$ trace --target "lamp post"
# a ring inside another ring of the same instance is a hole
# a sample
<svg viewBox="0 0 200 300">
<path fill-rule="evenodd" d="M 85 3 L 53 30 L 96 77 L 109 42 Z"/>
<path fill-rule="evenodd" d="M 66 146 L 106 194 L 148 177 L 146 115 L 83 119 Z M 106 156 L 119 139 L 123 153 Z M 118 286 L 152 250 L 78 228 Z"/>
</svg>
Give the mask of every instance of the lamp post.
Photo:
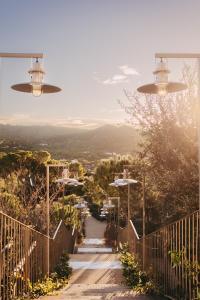
<svg viewBox="0 0 200 300">
<path fill-rule="evenodd" d="M 120 197 L 108 197 L 108 200 L 111 201 L 116 200 L 117 202 L 117 238 L 116 240 L 117 246 L 118 248 L 118 244 L 119 230 L 119 222 L 120 208 Z M 116 220 L 115 221 L 116 223 Z"/>
<path fill-rule="evenodd" d="M 27 72 L 29 73 L 31 77 L 31 81 L 28 83 L 24 83 L 18 84 L 11 86 L 12 89 L 20 92 L 31 93 L 35 96 L 39 96 L 43 93 L 55 93 L 61 91 L 59 87 L 43 83 L 43 77 L 45 73 L 43 69 L 39 60 L 43 58 L 43 54 L 41 53 L 0 53 L 0 57 L 3 58 L 15 58 L 26 59 L 28 58 L 37 60 L 33 63 L 33 64 L 31 69 Z"/>
<path fill-rule="evenodd" d="M 117 221 L 117 227 L 119 232 L 119 217 L 120 203 L 120 197 L 108 197 L 108 200 L 111 201 L 116 200 L 117 202 L 117 216 L 118 214 Z"/>
<path fill-rule="evenodd" d="M 73 178 L 69 178 L 69 172 L 67 168 L 66 170 L 66 164 L 47 164 L 46 167 L 46 215 L 47 229 L 47 233 L 46 233 L 48 238 L 47 241 L 47 276 L 49 276 L 50 270 L 50 239 L 49 241 L 50 235 L 50 204 L 49 185 L 49 174 L 50 168 L 64 168 L 62 175 L 63 175 L 63 178 L 59 179 L 56 180 L 57 183 L 60 183 L 64 185 L 75 186 L 84 185 L 77 180 L 78 179 Z"/>
<path fill-rule="evenodd" d="M 107 194 L 106 197 L 107 199 L 103 206 L 104 210 L 105 211 L 109 212 L 109 215 L 108 224 L 109 222 L 112 223 L 111 212 L 112 209 L 116 207 L 114 206 L 116 205 L 112 204 L 111 199 L 110 200 Z"/>
<path fill-rule="evenodd" d="M 50 258 L 49 260 L 50 254 L 50 240 L 49 242 L 50 234 L 50 203 L 49 186 L 49 174 L 50 168 L 54 167 L 59 168 L 64 168 L 67 166 L 63 164 L 47 164 L 46 167 L 46 217 L 47 229 L 46 233 L 48 238 L 47 241 L 47 276 L 49 276 L 50 268 Z"/>
<path fill-rule="evenodd" d="M 155 94 L 164 95 L 168 93 L 173 93 L 181 91 L 187 89 L 187 85 L 183 84 L 184 83 L 172 82 L 168 82 L 168 78 L 167 73 L 168 75 L 169 71 L 166 67 L 165 62 L 164 64 L 163 59 L 196 59 L 198 64 L 198 93 L 197 91 L 198 97 L 198 115 L 200 114 L 200 53 L 156 53 L 154 58 L 157 58 L 161 60 L 159 65 L 158 66 L 158 67 L 154 73 L 156 75 L 156 79 L 155 83 L 146 85 L 144 85 L 138 88 L 138 92 L 146 94 Z M 198 161 L 199 181 L 199 215 L 200 213 L 200 123 L 199 116 L 197 119 L 198 141 Z"/>
<path fill-rule="evenodd" d="M 137 183 L 137 181 L 133 179 L 129 179 L 123 178 L 122 179 L 118 179 L 114 180 L 115 181 L 111 183 L 108 185 L 115 187 L 127 186 L 128 188 L 128 228 L 127 239 L 129 242 L 130 234 L 129 222 L 130 220 L 130 185 L 133 184 Z"/>
</svg>

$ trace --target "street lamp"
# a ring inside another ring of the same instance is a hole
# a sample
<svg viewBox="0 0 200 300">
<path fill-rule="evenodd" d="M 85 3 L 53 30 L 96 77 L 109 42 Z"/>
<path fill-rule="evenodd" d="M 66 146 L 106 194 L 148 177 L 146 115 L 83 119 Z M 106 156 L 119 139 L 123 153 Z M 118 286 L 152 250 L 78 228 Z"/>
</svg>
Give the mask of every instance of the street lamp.
<svg viewBox="0 0 200 300">
<path fill-rule="evenodd" d="M 162 63 L 163 58 L 164 59 L 196 59 L 198 64 L 198 99 L 200 99 L 200 53 L 156 53 L 154 58 L 160 58 Z M 187 87 L 188 86 L 182 83 L 172 82 L 168 83 L 166 76 L 165 81 L 166 84 L 164 90 L 164 94 L 178 92 L 186 89 Z M 159 94 L 159 78 L 156 83 L 142 86 L 137 89 L 138 92 L 148 94 Z M 199 180 L 199 215 L 200 213 L 200 120 L 198 116 L 197 120 L 198 140 L 198 160 Z M 167 68 L 163 67 L 163 72 L 161 68 L 160 67 L 161 71 L 157 73 L 154 74 L 158 74 L 158 78 L 160 75 L 160 79 L 163 75 L 163 73 Z M 200 113 L 200 101 L 198 101 L 198 113 Z M 162 81 L 161 79 L 160 82 Z"/>
<path fill-rule="evenodd" d="M 110 186 L 117 187 L 128 186 L 128 233 L 127 238 L 129 242 L 130 234 L 129 222 L 130 220 L 130 185 L 133 184 L 137 183 L 137 181 L 133 179 L 123 178 L 119 179 L 117 179 L 113 182 L 109 184 Z"/>
<path fill-rule="evenodd" d="M 31 69 L 27 72 L 29 73 L 31 77 L 31 81 L 29 83 L 25 83 L 17 84 L 11 86 L 12 89 L 21 92 L 31 93 L 34 95 L 32 96 L 38 97 L 42 94 L 56 93 L 62 90 L 59 87 L 43 83 L 43 77 L 45 73 L 45 72 L 41 64 L 38 60 L 38 58 L 36 58 L 36 60 L 33 64 Z"/>
<path fill-rule="evenodd" d="M 117 240 L 118 242 L 119 232 L 119 223 L 120 209 L 120 197 L 108 197 L 109 202 L 110 201 L 117 200 Z M 115 205 L 114 206 L 115 208 Z"/>
<path fill-rule="evenodd" d="M 169 82 L 168 79 L 168 75 L 170 72 L 166 64 L 163 60 L 163 57 L 160 57 L 160 61 L 157 65 L 156 69 L 153 73 L 155 76 L 155 83 L 144 85 L 138 88 L 137 89 L 138 92 L 148 94 L 160 94 L 158 95 L 163 96 L 169 93 L 178 92 L 186 89 L 187 85 L 182 83 L 176 82 Z"/>
<path fill-rule="evenodd" d="M 12 89 L 20 92 L 31 93 L 35 96 L 39 96 L 43 93 L 55 93 L 60 91 L 62 90 L 58 87 L 52 85 L 46 84 L 43 83 L 43 77 L 45 73 L 43 69 L 39 60 L 43 58 L 43 54 L 39 53 L 0 53 L 0 57 L 3 58 L 21 58 L 25 59 L 27 58 L 36 59 L 36 60 L 33 64 L 31 69 L 27 72 L 29 73 L 31 77 L 31 81 L 28 83 L 24 83 L 18 84 L 11 86 Z"/>
<path fill-rule="evenodd" d="M 50 268 L 50 258 L 49 260 L 50 254 L 50 245 L 49 241 L 50 233 L 50 204 L 49 185 L 49 175 L 50 167 L 61 168 L 63 168 L 63 173 L 62 171 L 63 178 L 58 179 L 54 182 L 60 183 L 64 185 L 75 186 L 79 186 L 84 184 L 80 182 L 77 179 L 73 178 L 69 178 L 69 172 L 67 168 L 66 170 L 66 164 L 47 164 L 46 167 L 46 203 L 47 203 L 46 207 L 46 211 L 47 231 L 47 235 L 48 239 L 47 240 L 47 276 L 49 276 Z"/>
</svg>

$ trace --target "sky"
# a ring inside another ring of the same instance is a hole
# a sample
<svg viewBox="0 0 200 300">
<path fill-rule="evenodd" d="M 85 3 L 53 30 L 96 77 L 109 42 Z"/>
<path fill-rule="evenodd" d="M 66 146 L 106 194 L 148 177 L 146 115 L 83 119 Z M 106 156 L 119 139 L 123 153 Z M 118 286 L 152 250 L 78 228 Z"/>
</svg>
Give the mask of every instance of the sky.
<svg viewBox="0 0 200 300">
<path fill-rule="evenodd" d="M 127 119 L 127 115 L 118 103 L 118 99 L 126 101 L 123 90 L 134 92 L 139 85 L 154 81 L 152 73 L 155 67 L 154 52 L 200 52 L 200 0 L 195 0 L 56 0 L 0 0 L 0 52 L 44 52 L 43 62 L 46 73 L 44 82 L 62 87 L 62 92 L 35 98 L 30 94 L 15 92 L 9 88 L 12 84 L 30 81 L 28 71 L 32 62 L 28 59 L 2 59 L 0 65 L 0 122 L 14 124 L 47 124 L 63 126 L 80 126 L 95 123 L 123 122 Z M 170 70 L 172 70 L 171 79 L 178 76 L 181 68 L 174 60 L 168 62 Z"/>
</svg>

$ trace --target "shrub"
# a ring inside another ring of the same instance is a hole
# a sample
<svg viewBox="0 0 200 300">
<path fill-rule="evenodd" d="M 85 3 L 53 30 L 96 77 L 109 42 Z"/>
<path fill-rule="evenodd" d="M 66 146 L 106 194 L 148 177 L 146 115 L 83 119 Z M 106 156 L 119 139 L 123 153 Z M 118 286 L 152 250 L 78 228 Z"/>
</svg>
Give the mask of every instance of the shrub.
<svg viewBox="0 0 200 300">
<path fill-rule="evenodd" d="M 59 262 L 55 268 L 55 271 L 60 279 L 68 279 L 70 276 L 72 272 L 72 268 L 70 267 L 69 266 L 69 257 L 68 253 L 64 252 L 61 257 L 59 261 Z"/>
<path fill-rule="evenodd" d="M 127 244 L 126 243 L 123 247 L 121 251 L 120 258 L 123 268 L 123 276 L 125 277 L 126 283 L 131 288 L 138 293 L 143 294 L 159 294 L 159 291 L 152 280 L 150 279 L 148 274 L 144 271 L 140 270 L 139 264 L 135 256 L 129 252 Z"/>
<path fill-rule="evenodd" d="M 50 277 L 46 278 L 37 282 L 32 285 L 29 282 L 30 294 L 31 298 L 37 298 L 40 296 L 47 295 L 58 289 L 62 288 L 64 285 L 68 283 L 68 279 L 69 279 L 72 272 L 72 268 L 69 265 L 69 255 L 65 252 L 64 251 L 60 258 L 59 262 L 55 268 L 55 272 L 50 274 Z"/>
<path fill-rule="evenodd" d="M 191 286 L 192 292 L 197 293 L 197 298 L 194 299 L 200 299 L 200 294 L 198 291 L 200 287 L 200 263 L 197 261 L 191 261 L 187 258 L 185 246 L 184 248 L 183 246 L 182 250 L 178 251 L 169 251 L 168 253 L 170 256 L 173 269 L 174 268 L 180 266 L 184 269 L 183 278 L 185 278 L 187 280 L 188 277 L 191 281 Z M 181 287 L 177 287 L 177 289 L 181 289 Z M 184 290 L 180 290 L 183 292 L 184 294 Z"/>
</svg>

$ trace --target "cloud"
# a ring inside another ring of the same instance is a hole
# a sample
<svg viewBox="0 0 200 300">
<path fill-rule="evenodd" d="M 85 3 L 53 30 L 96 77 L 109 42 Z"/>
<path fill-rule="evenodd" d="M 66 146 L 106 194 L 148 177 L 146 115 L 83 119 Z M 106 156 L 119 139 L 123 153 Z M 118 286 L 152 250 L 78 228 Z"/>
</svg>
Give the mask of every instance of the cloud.
<svg viewBox="0 0 200 300">
<path fill-rule="evenodd" d="M 125 82 L 129 81 L 128 80 L 127 76 L 119 74 L 115 74 L 117 75 L 114 75 L 110 78 L 105 79 L 107 80 L 102 81 L 103 84 L 108 85 L 113 85 Z"/>
<path fill-rule="evenodd" d="M 119 66 L 119 68 L 122 72 L 123 73 L 128 76 L 137 75 L 138 77 L 139 74 L 134 68 L 130 67 L 127 65 L 121 65 L 123 66 Z"/>
<path fill-rule="evenodd" d="M 123 83 L 125 83 L 129 82 L 130 76 L 138 76 L 139 74 L 134 68 L 130 67 L 127 65 L 122 65 L 118 67 L 119 69 L 122 73 L 120 74 L 116 74 L 111 77 L 108 78 L 103 80 L 101 79 L 97 76 L 97 72 L 94 72 L 94 79 L 98 82 L 105 85 L 115 85 Z"/>
<path fill-rule="evenodd" d="M 69 117 L 65 118 L 61 117 L 53 118 L 36 117 L 29 115 L 17 114 L 13 114 L 15 115 L 12 115 L 0 117 L 0 124 L 7 125 L 12 125 L 17 126 L 15 125 L 26 126 L 50 126 L 61 127 L 74 128 L 91 129 L 96 128 L 103 125 L 104 124 L 114 124 L 119 122 L 119 120 L 106 119 L 100 118 L 101 119 L 93 118 L 95 119 L 79 118 L 73 118 Z"/>
</svg>

